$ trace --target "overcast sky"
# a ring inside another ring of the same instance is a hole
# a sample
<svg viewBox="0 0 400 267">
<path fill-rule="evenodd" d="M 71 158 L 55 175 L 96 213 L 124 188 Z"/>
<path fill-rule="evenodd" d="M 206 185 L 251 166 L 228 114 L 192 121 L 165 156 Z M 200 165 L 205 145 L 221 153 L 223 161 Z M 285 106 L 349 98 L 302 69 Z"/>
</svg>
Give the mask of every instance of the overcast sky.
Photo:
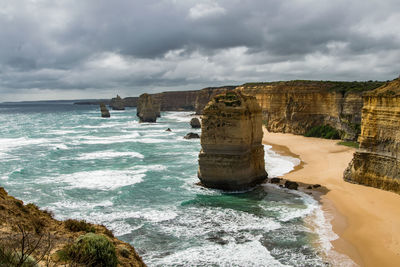
<svg viewBox="0 0 400 267">
<path fill-rule="evenodd" d="M 325 80 L 386 80 L 396 78 L 400 72 L 400 0 L 228 0 L 217 1 L 209 0 L 91 0 L 0 0 L 0 101 L 50 99 L 109 98 L 118 93 L 123 97 L 136 96 L 144 92 L 199 89 L 207 86 L 234 85 L 247 82 L 304 79 Z"/>
</svg>

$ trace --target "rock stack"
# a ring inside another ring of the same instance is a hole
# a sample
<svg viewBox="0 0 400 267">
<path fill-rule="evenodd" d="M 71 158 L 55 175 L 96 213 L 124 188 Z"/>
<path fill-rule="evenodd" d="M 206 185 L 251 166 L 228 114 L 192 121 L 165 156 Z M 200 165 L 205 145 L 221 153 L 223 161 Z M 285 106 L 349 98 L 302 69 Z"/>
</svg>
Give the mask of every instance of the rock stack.
<svg viewBox="0 0 400 267">
<path fill-rule="evenodd" d="M 111 99 L 110 103 L 110 107 L 111 106 L 113 110 L 125 110 L 124 102 L 122 98 L 118 95 L 116 97 Z"/>
<path fill-rule="evenodd" d="M 110 117 L 110 115 L 109 111 L 104 103 L 100 103 L 101 116 L 106 118 Z"/>
<path fill-rule="evenodd" d="M 362 111 L 362 117 L 361 134 L 359 137 L 360 149 L 354 153 L 354 157 L 344 173 L 344 179 L 350 182 L 362 184 L 400 193 L 400 79 L 397 79 L 371 92 L 364 94 L 364 105 Z"/>
<path fill-rule="evenodd" d="M 263 182 L 268 176 L 265 170 L 264 153 L 264 149 L 262 143 L 262 118 L 261 109 L 257 102 L 255 97 L 245 95 L 237 91 L 229 91 L 213 98 L 206 106 L 203 113 L 201 143 L 202 148 L 199 157 L 199 165 L 198 176 L 202 184 L 209 187 L 227 190 L 242 190 Z"/>
<path fill-rule="evenodd" d="M 137 111 L 137 115 L 139 118 L 141 123 L 142 122 L 156 122 L 157 116 L 160 113 L 159 106 L 154 104 L 153 100 L 151 95 L 145 93 L 145 94 L 140 95 L 138 102 Z"/>
<path fill-rule="evenodd" d="M 190 122 L 191 127 L 194 128 L 201 128 L 201 124 L 199 119 L 197 118 L 192 118 Z"/>
</svg>

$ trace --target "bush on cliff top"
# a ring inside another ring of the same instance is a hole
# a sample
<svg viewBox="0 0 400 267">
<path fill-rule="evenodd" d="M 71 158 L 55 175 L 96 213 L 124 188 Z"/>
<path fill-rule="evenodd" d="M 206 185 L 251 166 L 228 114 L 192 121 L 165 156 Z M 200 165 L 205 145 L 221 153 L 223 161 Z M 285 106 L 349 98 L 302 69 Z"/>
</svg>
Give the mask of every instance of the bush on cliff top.
<svg viewBox="0 0 400 267">
<path fill-rule="evenodd" d="M 79 237 L 72 245 L 67 246 L 64 250 L 58 253 L 62 260 L 72 261 L 73 263 L 77 263 L 82 264 L 85 266 L 104 266 L 110 267 L 117 266 L 118 261 L 117 259 L 115 247 L 105 236 L 92 233 L 88 233 Z"/>
<path fill-rule="evenodd" d="M 340 133 L 334 128 L 328 125 L 319 125 L 321 126 L 316 126 L 309 129 L 305 134 L 306 137 L 316 137 L 328 139 L 340 139 Z"/>
</svg>

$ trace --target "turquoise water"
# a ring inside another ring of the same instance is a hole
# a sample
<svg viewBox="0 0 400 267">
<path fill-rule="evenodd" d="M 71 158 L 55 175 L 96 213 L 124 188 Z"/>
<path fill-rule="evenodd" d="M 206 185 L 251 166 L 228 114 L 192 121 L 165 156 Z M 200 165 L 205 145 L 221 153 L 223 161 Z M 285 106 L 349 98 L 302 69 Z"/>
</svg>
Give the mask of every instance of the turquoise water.
<svg viewBox="0 0 400 267">
<path fill-rule="evenodd" d="M 111 111 L 111 119 L 102 119 L 97 106 L 78 106 L 66 103 L 61 104 L 35 103 L 36 104 L 0 105 L 0 185 L 6 188 L 11 195 L 53 211 L 57 219 L 76 218 L 107 225 L 117 237 L 134 245 L 138 252 L 149 266 L 327 266 L 323 257 L 330 248 L 322 225 L 326 223 L 317 202 L 308 195 L 283 189 L 270 185 L 263 185 L 249 192 L 226 193 L 197 187 L 197 159 L 200 148 L 199 139 L 186 140 L 182 137 L 189 132 L 201 132 L 190 128 L 189 122 L 192 117 L 189 112 L 164 112 L 156 124 L 138 123 L 135 108 L 124 111 Z M 265 146 L 267 170 L 271 178 L 290 171 L 300 161 L 289 157 L 283 157 L 273 152 L 269 146 Z M 316 225 L 317 220 L 322 220 L 320 225 Z M 165 132 L 170 127 L 173 132 Z"/>
</svg>

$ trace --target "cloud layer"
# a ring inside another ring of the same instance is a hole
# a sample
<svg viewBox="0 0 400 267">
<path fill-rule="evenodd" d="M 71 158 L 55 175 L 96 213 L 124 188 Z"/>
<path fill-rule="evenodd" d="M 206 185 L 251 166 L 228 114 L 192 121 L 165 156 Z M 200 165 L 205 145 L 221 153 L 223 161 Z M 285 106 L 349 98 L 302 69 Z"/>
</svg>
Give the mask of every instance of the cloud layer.
<svg viewBox="0 0 400 267">
<path fill-rule="evenodd" d="M 400 72 L 400 2 L 396 0 L 376 1 L 348 0 L 294 0 L 290 1 L 272 0 L 223 0 L 219 1 L 205 0 L 89 0 L 85 1 L 73 0 L 0 1 L 0 96 L 0 100 L 58 99 L 110 97 L 117 93 L 127 97 L 146 92 L 173 90 L 197 89 L 207 86 L 238 84 L 251 81 L 264 81 L 298 79 L 337 80 L 384 80 L 396 78 Z"/>
</svg>

